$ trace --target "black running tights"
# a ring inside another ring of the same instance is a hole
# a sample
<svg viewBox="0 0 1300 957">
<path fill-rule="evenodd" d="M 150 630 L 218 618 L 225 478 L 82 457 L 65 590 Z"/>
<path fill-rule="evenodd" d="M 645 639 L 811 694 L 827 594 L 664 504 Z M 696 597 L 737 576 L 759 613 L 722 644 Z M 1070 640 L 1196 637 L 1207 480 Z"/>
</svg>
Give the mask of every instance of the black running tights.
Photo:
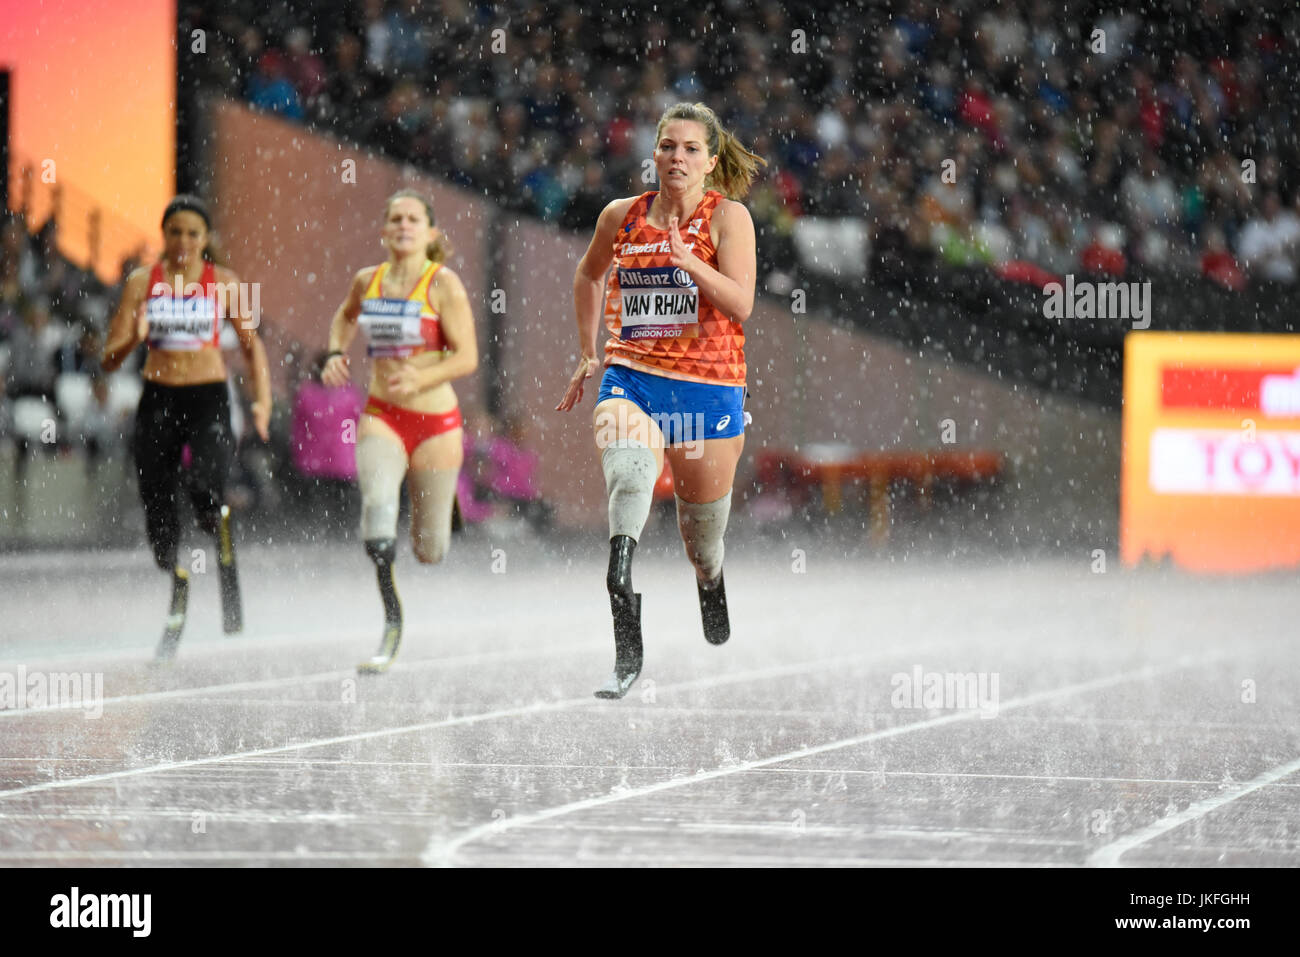
<svg viewBox="0 0 1300 957">
<path fill-rule="evenodd" d="M 149 542 L 158 567 L 170 573 L 176 565 L 180 529 L 179 498 L 182 481 L 186 484 L 200 529 L 214 536 L 218 533 L 226 480 L 234 448 L 226 382 L 186 386 L 167 386 L 146 382 L 136 417 L 133 447 Z M 191 452 L 189 468 L 182 470 L 182 452 L 187 444 Z"/>
</svg>

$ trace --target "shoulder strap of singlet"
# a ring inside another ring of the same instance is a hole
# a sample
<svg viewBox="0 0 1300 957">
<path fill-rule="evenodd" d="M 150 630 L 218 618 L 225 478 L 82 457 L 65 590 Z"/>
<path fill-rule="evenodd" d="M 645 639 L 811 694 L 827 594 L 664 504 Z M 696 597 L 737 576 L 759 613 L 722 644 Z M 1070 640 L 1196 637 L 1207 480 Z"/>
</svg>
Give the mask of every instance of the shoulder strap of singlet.
<svg viewBox="0 0 1300 957">
<path fill-rule="evenodd" d="M 386 262 L 380 264 L 376 269 L 364 293 L 363 298 L 378 298 L 382 297 L 382 280 L 387 271 L 388 263 Z"/>
<path fill-rule="evenodd" d="M 658 191 L 652 191 L 643 194 L 630 206 L 623 222 L 623 233 L 629 233 L 643 222 Z"/>
<path fill-rule="evenodd" d="M 430 267 L 422 278 L 417 288 L 421 293 L 421 297 L 424 303 L 436 314 L 438 310 L 429 297 L 432 289 L 432 279 L 442 267 L 443 263 L 431 263 Z"/>
</svg>

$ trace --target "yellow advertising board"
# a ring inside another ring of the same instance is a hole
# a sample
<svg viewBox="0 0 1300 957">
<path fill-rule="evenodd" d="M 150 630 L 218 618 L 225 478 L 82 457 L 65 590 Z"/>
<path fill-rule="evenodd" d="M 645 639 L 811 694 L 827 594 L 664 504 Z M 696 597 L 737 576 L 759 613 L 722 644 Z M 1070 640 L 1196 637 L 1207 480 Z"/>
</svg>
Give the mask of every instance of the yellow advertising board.
<svg viewBox="0 0 1300 957">
<path fill-rule="evenodd" d="M 1125 339 L 1123 441 L 1120 524 L 1121 558 L 1127 564 L 1167 558 L 1187 569 L 1212 572 L 1243 572 L 1300 565 L 1300 336 L 1214 333 L 1131 332 Z"/>
</svg>

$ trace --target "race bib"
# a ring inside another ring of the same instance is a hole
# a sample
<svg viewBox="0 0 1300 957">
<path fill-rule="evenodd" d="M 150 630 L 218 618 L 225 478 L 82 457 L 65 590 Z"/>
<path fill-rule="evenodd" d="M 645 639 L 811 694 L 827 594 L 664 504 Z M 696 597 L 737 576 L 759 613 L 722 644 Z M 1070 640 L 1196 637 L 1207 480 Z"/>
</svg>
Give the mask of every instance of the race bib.
<svg viewBox="0 0 1300 957">
<path fill-rule="evenodd" d="M 172 351 L 195 351 L 213 343 L 218 319 L 216 304 L 211 297 L 201 296 L 182 298 L 160 296 L 148 299 L 147 311 L 149 324 L 148 344 L 150 348 Z"/>
<path fill-rule="evenodd" d="M 694 337 L 698 335 L 698 307 L 699 291 L 689 273 L 678 267 L 652 267 L 648 268 L 619 268 L 618 277 L 621 299 L 621 324 L 619 336 L 625 340 Z"/>
<path fill-rule="evenodd" d="M 367 355 L 373 358 L 396 358 L 409 356 L 423 349 L 425 344 L 422 337 L 421 322 L 422 304 L 417 300 L 382 298 L 364 299 L 359 323 L 368 338 Z"/>
</svg>

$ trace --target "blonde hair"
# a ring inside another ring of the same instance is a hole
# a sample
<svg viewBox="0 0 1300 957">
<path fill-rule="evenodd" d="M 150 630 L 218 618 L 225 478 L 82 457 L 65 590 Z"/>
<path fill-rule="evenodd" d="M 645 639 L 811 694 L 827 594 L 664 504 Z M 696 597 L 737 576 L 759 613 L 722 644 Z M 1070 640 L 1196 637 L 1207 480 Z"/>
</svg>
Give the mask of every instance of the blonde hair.
<svg viewBox="0 0 1300 957">
<path fill-rule="evenodd" d="M 700 123 L 707 130 L 707 148 L 710 156 L 718 156 L 718 162 L 705 179 L 705 188 L 715 188 L 731 199 L 738 200 L 745 196 L 758 172 L 758 164 L 768 165 L 766 160 L 750 151 L 732 134 L 723 128 L 716 114 L 705 103 L 677 103 L 668 108 L 660 118 L 656 131 L 656 144 L 661 138 L 665 125 L 672 120 L 687 120 Z"/>
<path fill-rule="evenodd" d="M 385 202 L 385 219 L 394 201 L 405 198 L 415 199 L 423 203 L 430 225 L 434 227 L 435 221 L 432 201 L 424 194 L 412 188 L 403 188 L 394 193 Z M 442 231 L 438 229 L 434 238 L 426 248 L 426 257 L 436 264 L 445 262 L 452 252 L 452 247 Z"/>
</svg>

